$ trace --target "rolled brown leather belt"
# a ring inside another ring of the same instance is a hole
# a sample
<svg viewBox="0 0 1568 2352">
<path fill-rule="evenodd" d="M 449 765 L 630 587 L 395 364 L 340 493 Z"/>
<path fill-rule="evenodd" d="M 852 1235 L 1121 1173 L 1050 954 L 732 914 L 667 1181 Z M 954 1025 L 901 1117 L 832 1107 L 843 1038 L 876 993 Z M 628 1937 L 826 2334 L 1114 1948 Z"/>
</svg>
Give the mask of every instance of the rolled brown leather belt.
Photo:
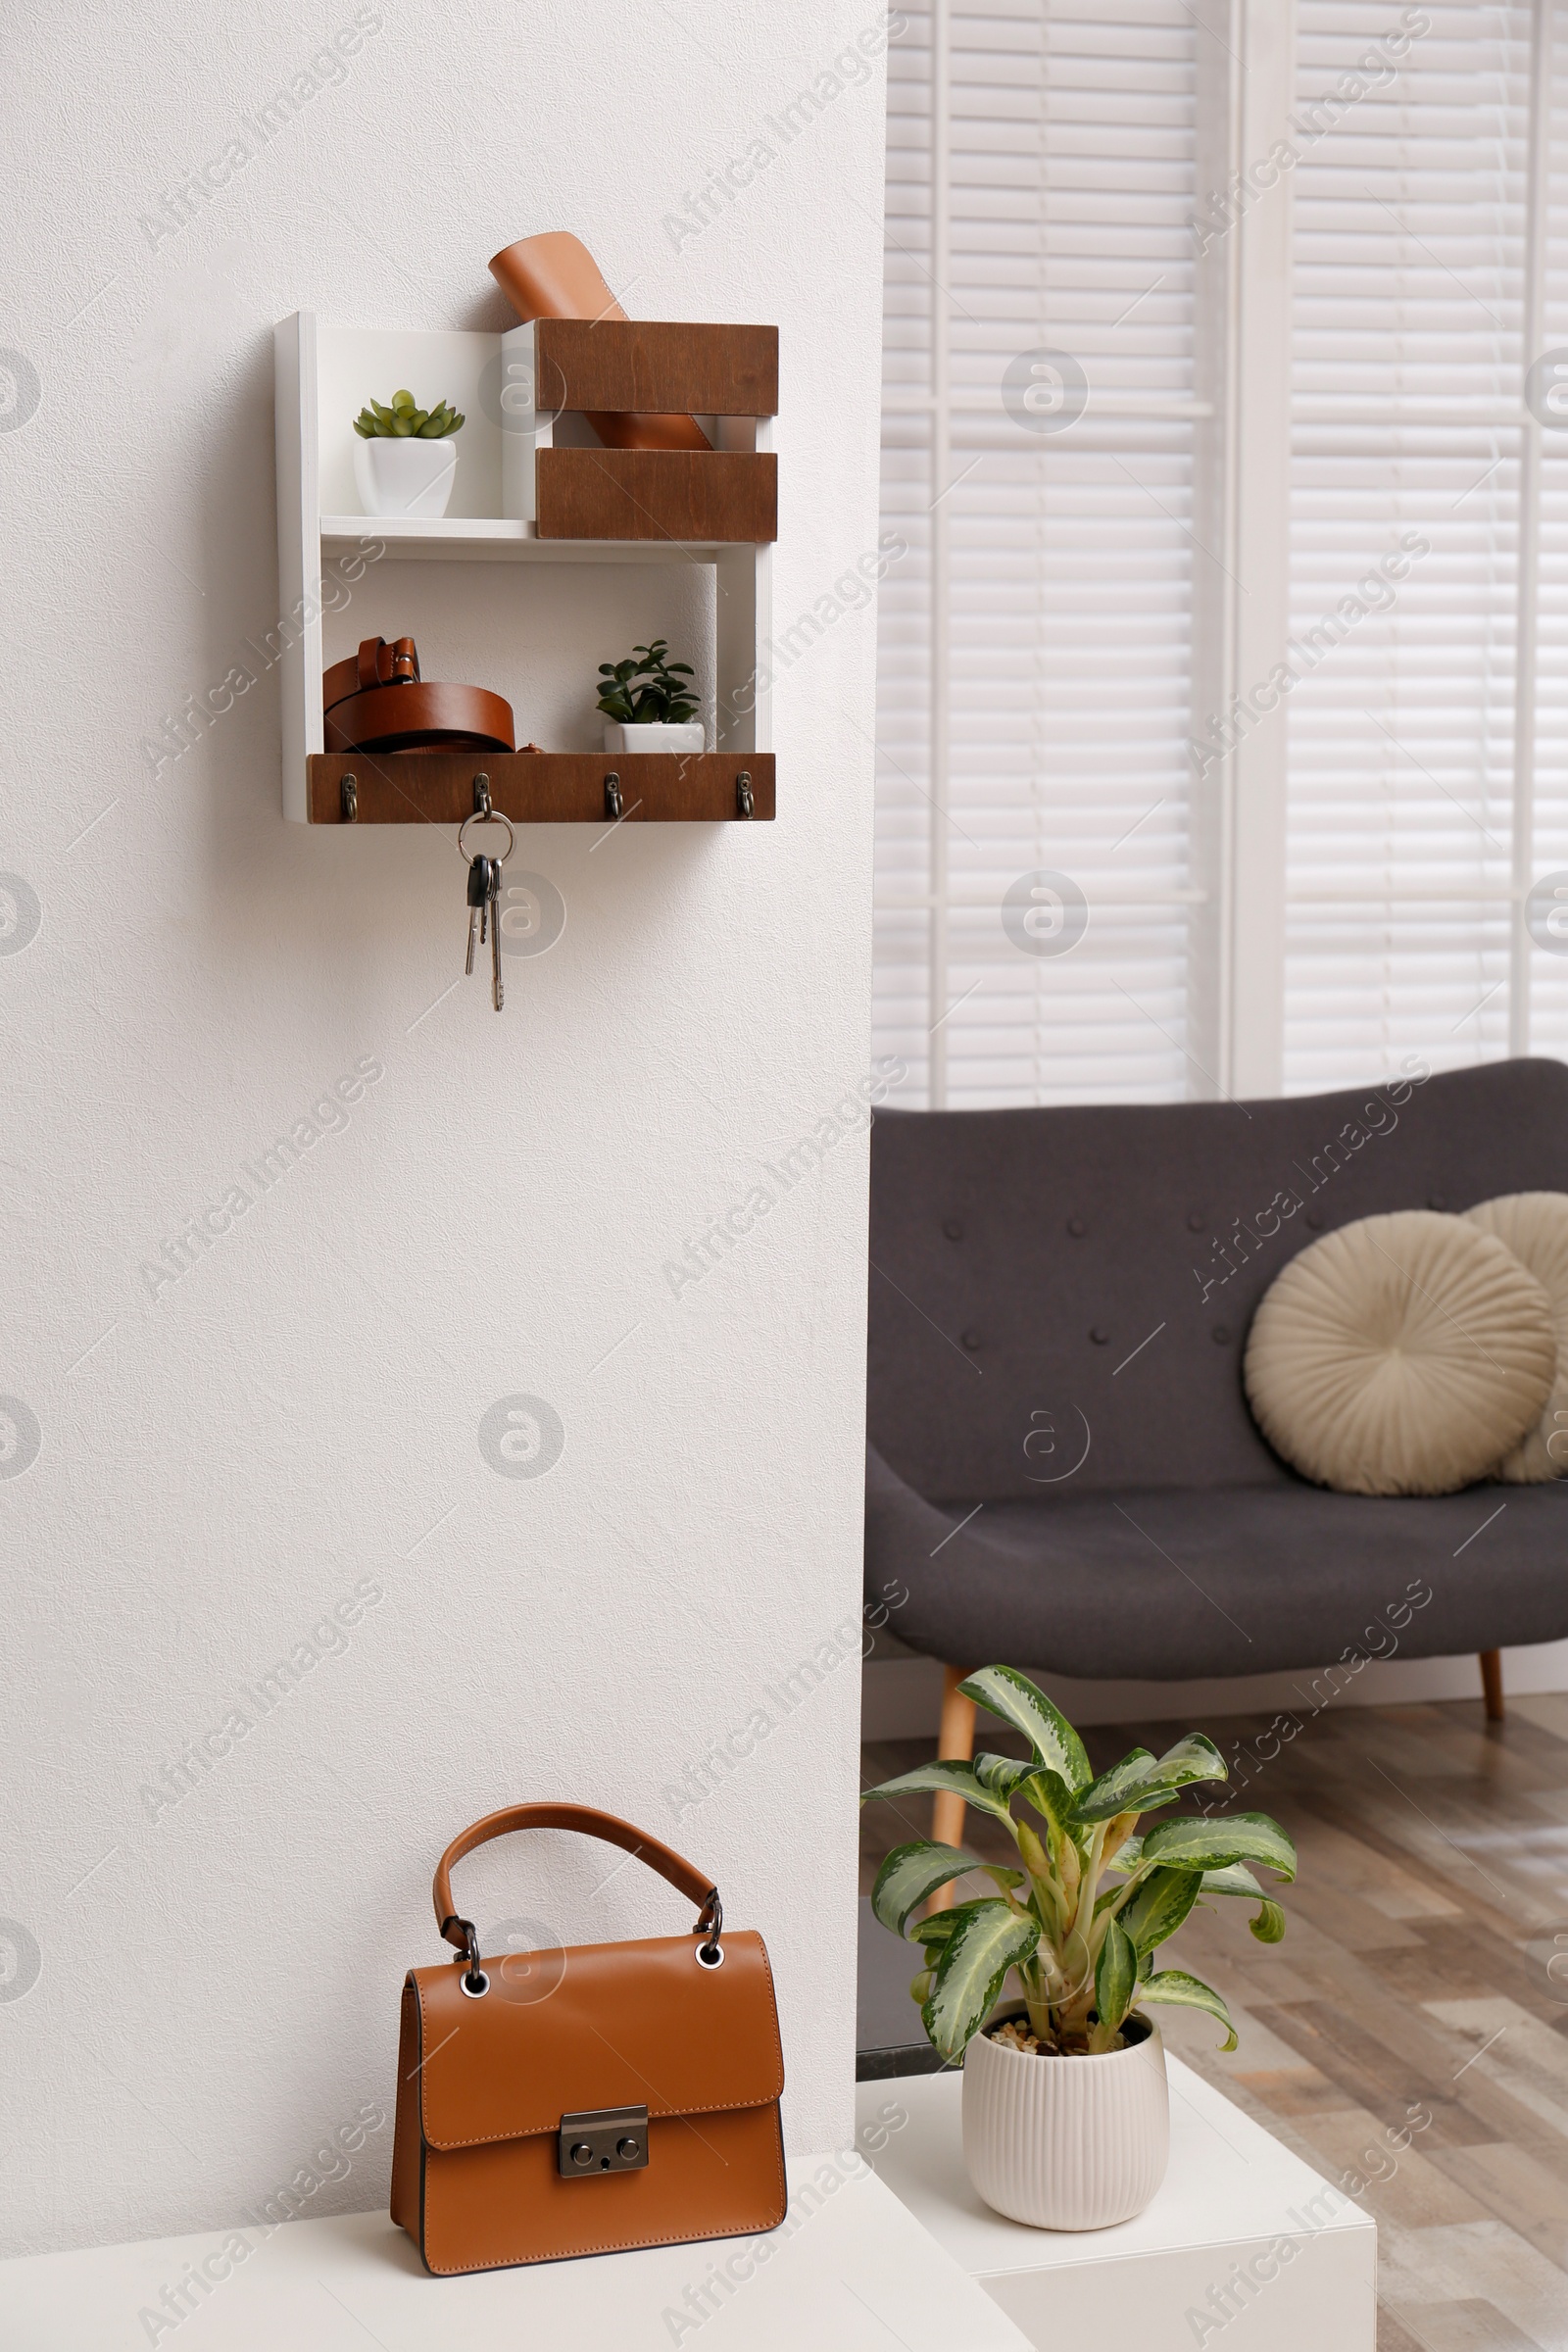
<svg viewBox="0 0 1568 2352">
<path fill-rule="evenodd" d="M 513 752 L 515 744 L 513 709 L 502 697 L 472 685 L 421 681 L 415 641 L 406 637 L 389 644 L 380 638 L 363 641 L 356 655 L 329 666 L 323 676 L 324 739 L 327 753 L 383 752 L 422 749 Z"/>
<path fill-rule="evenodd" d="M 587 248 L 572 232 L 554 231 L 518 240 L 494 255 L 487 266 L 524 323 L 541 318 L 626 320 L 628 316 L 608 285 Z M 692 416 L 593 412 L 586 418 L 607 448 L 707 452 L 712 446 Z"/>
</svg>

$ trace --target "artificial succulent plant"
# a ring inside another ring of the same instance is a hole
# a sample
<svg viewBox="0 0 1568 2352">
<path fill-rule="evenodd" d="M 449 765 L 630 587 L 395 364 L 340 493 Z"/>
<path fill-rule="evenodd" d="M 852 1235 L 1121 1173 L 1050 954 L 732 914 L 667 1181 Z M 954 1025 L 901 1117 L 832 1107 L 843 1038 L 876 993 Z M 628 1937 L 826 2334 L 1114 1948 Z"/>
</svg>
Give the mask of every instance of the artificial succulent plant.
<svg viewBox="0 0 1568 2352">
<path fill-rule="evenodd" d="M 399 389 L 388 407 L 372 400 L 354 421 L 355 432 L 364 438 L 444 438 L 456 433 L 466 419 L 443 398 L 430 410 L 418 408 L 411 391 Z"/>
</svg>

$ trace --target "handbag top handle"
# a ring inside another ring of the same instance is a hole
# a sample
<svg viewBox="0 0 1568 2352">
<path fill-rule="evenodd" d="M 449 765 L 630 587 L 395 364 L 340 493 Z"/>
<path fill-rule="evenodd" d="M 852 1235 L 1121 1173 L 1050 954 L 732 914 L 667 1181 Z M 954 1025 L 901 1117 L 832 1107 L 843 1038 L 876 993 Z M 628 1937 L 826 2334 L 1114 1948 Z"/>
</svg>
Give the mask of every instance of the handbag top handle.
<svg viewBox="0 0 1568 2352">
<path fill-rule="evenodd" d="M 666 1845 L 618 1817 L 596 1809 L 568 1803 L 542 1802 L 507 1806 L 465 1829 L 448 1846 L 437 1865 L 432 1890 L 435 1913 L 442 1936 L 467 1956 L 469 1977 L 481 1975 L 476 1932 L 471 1923 L 455 1914 L 451 1888 L 451 1867 L 484 1842 L 516 1830 L 561 1829 L 598 1838 L 642 1860 L 702 1909 L 696 1931 L 709 1938 L 701 1954 L 712 1953 L 707 1965 L 718 1966 L 722 1912 L 717 1890 L 707 1876 Z"/>
</svg>

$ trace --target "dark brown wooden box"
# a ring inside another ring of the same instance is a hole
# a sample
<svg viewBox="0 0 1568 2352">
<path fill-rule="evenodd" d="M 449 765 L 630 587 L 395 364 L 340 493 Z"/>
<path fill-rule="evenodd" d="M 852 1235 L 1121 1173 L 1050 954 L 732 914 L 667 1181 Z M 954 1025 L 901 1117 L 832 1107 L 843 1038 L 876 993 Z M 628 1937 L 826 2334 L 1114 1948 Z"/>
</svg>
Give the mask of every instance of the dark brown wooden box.
<svg viewBox="0 0 1568 2352">
<path fill-rule="evenodd" d="M 612 411 L 761 418 L 777 412 L 778 333 L 773 326 L 669 322 L 542 319 L 535 322 L 536 398 L 540 412 L 579 414 Z M 776 458 L 770 453 L 726 449 L 706 453 L 545 447 L 536 456 L 536 515 L 541 539 L 672 540 L 679 543 L 772 542 L 777 534 Z"/>
<path fill-rule="evenodd" d="M 535 322 L 536 402 L 540 411 L 677 413 L 763 417 L 777 413 L 778 330 L 774 326 L 673 322 L 540 319 Z"/>
<path fill-rule="evenodd" d="M 777 537 L 776 457 L 771 453 L 636 451 L 545 447 L 535 456 L 537 531 L 545 539 L 668 540 L 680 543 L 771 542 Z"/>
</svg>

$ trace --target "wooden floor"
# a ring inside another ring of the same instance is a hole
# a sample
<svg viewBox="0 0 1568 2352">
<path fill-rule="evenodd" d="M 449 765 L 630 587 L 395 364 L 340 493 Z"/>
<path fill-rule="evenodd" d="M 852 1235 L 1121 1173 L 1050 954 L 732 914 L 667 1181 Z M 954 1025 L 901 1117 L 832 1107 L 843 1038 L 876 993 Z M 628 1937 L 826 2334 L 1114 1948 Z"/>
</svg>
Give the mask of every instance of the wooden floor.
<svg viewBox="0 0 1568 2352">
<path fill-rule="evenodd" d="M 1231 1901 L 1193 1914 L 1160 1961 L 1189 1967 L 1225 1994 L 1238 2028 L 1240 2049 L 1220 2057 L 1211 2022 L 1167 2008 L 1158 2017 L 1170 2047 L 1377 2218 L 1380 2235 L 1380 2352 L 1568 2352 L 1568 1696 L 1511 1700 L 1506 1724 L 1488 1727 L 1478 1702 L 1325 1711 L 1254 1772 L 1233 1802 L 1275 1814 L 1298 1842 L 1301 1876 L 1284 1894 L 1291 1924 L 1283 1945 L 1262 1947 L 1246 1932 L 1247 1908 Z M 862 1892 L 890 1844 L 929 1831 L 929 1799 L 903 1806 L 871 1805 L 862 1812 Z M 1149 1722 L 1092 1729 L 1084 1736 L 1097 1771 L 1138 1743 L 1158 1752 L 1190 1725 Z M 929 1742 L 868 1744 L 861 1754 L 866 1787 L 930 1756 Z M 1229 1757 L 1266 1733 L 1268 1717 L 1202 1724 Z M 969 1813 L 971 1848 L 1001 1858 L 1006 1834 Z M 983 1717 L 981 1746 L 1021 1754 L 1019 1745 Z M 1396 2154 L 1389 2137 L 1425 2116 L 1405 2150 Z M 1559 1984 L 1546 1975 L 1557 1936 Z"/>
</svg>

